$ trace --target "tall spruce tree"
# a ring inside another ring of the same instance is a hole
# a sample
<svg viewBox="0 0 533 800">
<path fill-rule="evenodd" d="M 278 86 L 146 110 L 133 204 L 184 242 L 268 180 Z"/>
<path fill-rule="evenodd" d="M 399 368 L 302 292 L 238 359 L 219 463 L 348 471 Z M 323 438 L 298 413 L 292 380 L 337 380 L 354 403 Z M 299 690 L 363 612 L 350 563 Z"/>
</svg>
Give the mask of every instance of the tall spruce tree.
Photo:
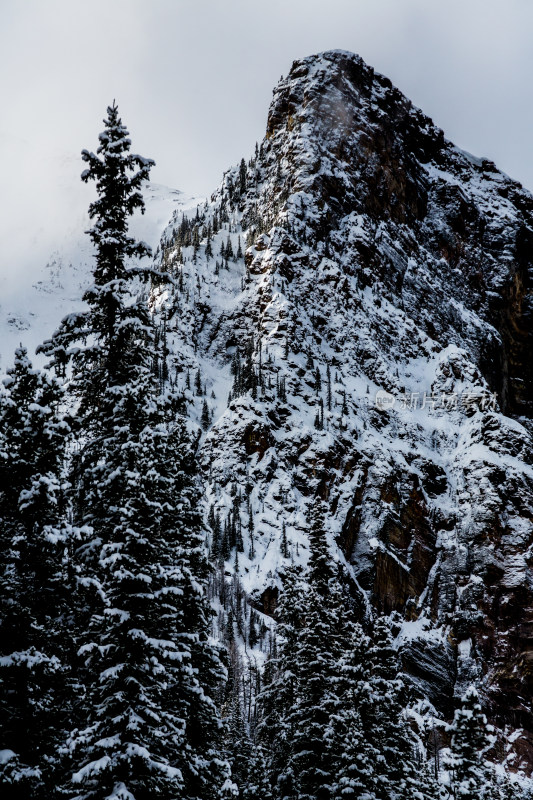
<svg viewBox="0 0 533 800">
<path fill-rule="evenodd" d="M 206 596 L 207 567 L 194 448 L 183 418 L 175 418 L 176 398 L 159 396 L 157 378 L 153 372 L 154 330 L 139 280 L 154 276 L 153 271 L 130 265 L 130 258 L 149 255 L 149 248 L 128 235 L 128 217 L 136 210 L 145 210 L 140 188 L 154 162 L 129 153 L 131 142 L 114 103 L 109 109 L 97 154 L 82 151 L 88 166 L 81 179 L 95 181 L 98 197 L 89 210 L 94 223 L 89 233 L 96 247 L 94 285 L 84 294 L 88 310 L 65 318 L 53 339 L 43 346 L 61 370 L 71 361 L 70 387 L 77 400 L 80 452 L 75 462 L 73 508 L 74 517 L 87 533 L 75 556 L 86 599 L 86 629 L 78 633 L 80 672 L 87 687 L 76 726 L 64 752 L 73 777 L 65 792 L 80 799 L 112 797 L 140 800 L 154 797 L 200 799 L 213 798 L 228 775 L 228 766 L 218 753 L 222 730 L 214 700 L 223 671 L 218 651 L 209 640 L 210 610 Z"/>
<path fill-rule="evenodd" d="M 70 530 L 64 519 L 63 462 L 69 430 L 68 424 L 60 418 L 58 408 L 63 394 L 57 382 L 32 368 L 25 349 L 16 350 L 14 366 L 8 372 L 0 399 L 0 546 L 2 553 L 0 576 L 0 750 L 4 751 L 0 774 L 3 798 L 41 798 L 52 796 L 57 775 L 57 749 L 65 730 L 70 709 L 68 693 L 64 690 L 70 681 L 68 665 L 70 660 L 69 641 L 63 632 L 70 624 L 67 602 L 70 584 L 65 565 L 65 549 L 70 542 Z"/>
<path fill-rule="evenodd" d="M 147 313 L 144 302 L 132 302 L 132 283 L 136 275 L 145 280 L 154 273 L 150 270 L 131 265 L 131 259 L 149 256 L 152 251 L 146 243 L 137 241 L 128 234 L 128 218 L 137 210 L 144 214 L 144 204 L 141 188 L 155 162 L 130 153 L 131 139 L 119 116 L 117 104 L 107 108 L 104 131 L 99 135 L 100 144 L 96 153 L 83 149 L 82 158 L 89 166 L 81 175 L 83 182 L 96 181 L 97 199 L 89 205 L 89 216 L 94 222 L 88 233 L 95 247 L 96 255 L 93 273 L 94 282 L 86 291 L 83 298 L 89 309 L 66 316 L 53 338 L 42 345 L 39 349 L 52 356 L 57 371 L 64 373 L 67 363 L 72 360 L 73 369 L 71 390 L 76 392 L 80 401 L 77 417 L 82 418 L 84 428 L 98 429 L 101 417 L 112 417 L 114 406 L 110 385 L 122 386 L 127 380 L 130 366 L 135 367 L 136 355 L 132 343 L 142 332 Z M 107 401 L 108 407 L 101 406 Z"/>
<path fill-rule="evenodd" d="M 247 779 L 242 791 L 243 800 L 272 800 L 273 794 L 268 775 L 267 757 L 262 744 L 252 743 L 250 759 Z"/>
<path fill-rule="evenodd" d="M 103 601 L 94 608 L 81 651 L 88 677 L 86 728 L 72 732 L 70 744 L 78 765 L 73 784 L 80 784 L 79 798 L 122 796 L 143 800 L 154 796 L 200 798 L 216 797 L 217 788 L 227 776 L 227 768 L 218 752 L 222 731 L 214 703 L 215 692 L 223 676 L 219 655 L 208 636 L 210 616 L 204 589 L 207 573 L 199 497 L 185 424 L 149 425 L 137 436 L 109 448 L 107 472 L 98 500 L 109 509 L 105 518 L 91 521 L 100 542 L 99 568 L 88 578 Z"/>
<path fill-rule="evenodd" d="M 232 683 L 229 709 L 226 739 L 226 752 L 231 768 L 231 778 L 235 788 L 233 792 L 235 797 L 242 798 L 248 796 L 247 787 L 260 777 L 253 773 L 257 766 L 256 749 L 251 739 L 249 731 L 244 719 L 244 714 L 240 694 L 240 681 Z"/>
<path fill-rule="evenodd" d="M 327 543 L 322 504 L 316 500 L 310 516 L 310 559 L 304 582 L 294 566 L 288 569 L 278 613 L 278 654 L 265 665 L 264 687 L 258 699 L 259 714 L 258 735 L 268 754 L 268 768 L 274 797 L 281 800 L 434 800 L 439 796 L 437 783 L 427 769 L 417 775 L 417 761 L 411 732 L 404 716 L 406 698 L 388 620 L 382 617 L 376 621 L 371 639 L 364 633 L 344 599 L 339 575 Z"/>
</svg>

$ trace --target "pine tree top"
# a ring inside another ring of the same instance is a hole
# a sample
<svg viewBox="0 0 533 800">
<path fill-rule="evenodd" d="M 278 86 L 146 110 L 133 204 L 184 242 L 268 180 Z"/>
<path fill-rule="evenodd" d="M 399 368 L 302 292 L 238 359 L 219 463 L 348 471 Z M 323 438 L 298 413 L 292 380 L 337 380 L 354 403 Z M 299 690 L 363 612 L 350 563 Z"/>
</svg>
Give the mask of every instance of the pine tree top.
<svg viewBox="0 0 533 800">
<path fill-rule="evenodd" d="M 145 209 L 143 197 L 140 190 L 143 182 L 149 179 L 150 169 L 156 164 L 153 160 L 129 152 L 131 145 L 129 134 L 118 114 L 118 107 L 114 101 L 107 109 L 108 117 L 104 120 L 105 130 L 99 134 L 99 146 L 96 153 L 86 149 L 82 150 L 82 159 L 89 165 L 80 176 L 84 182 L 95 180 L 98 199 L 89 205 L 89 215 L 91 219 L 96 218 L 96 222 L 88 232 L 94 244 L 99 250 L 99 261 L 115 267 L 122 265 L 124 256 L 136 256 L 140 257 L 151 254 L 151 249 L 145 242 L 137 242 L 132 238 L 127 236 L 127 219 L 136 209 L 143 213 Z M 110 274 L 103 272 L 101 280 L 118 277 L 118 270 L 111 270 Z"/>
</svg>

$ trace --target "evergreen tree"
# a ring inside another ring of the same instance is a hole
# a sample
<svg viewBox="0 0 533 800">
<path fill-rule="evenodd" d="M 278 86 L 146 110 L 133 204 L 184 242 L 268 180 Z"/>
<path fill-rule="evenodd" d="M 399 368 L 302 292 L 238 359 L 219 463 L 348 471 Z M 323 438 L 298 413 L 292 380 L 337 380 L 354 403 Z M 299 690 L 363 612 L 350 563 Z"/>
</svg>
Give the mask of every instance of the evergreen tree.
<svg viewBox="0 0 533 800">
<path fill-rule="evenodd" d="M 267 757 L 264 749 L 261 744 L 251 743 L 251 751 L 249 757 L 247 778 L 242 790 L 242 796 L 243 800 L 273 800 L 272 788 L 269 781 L 268 776 Z"/>
<path fill-rule="evenodd" d="M 203 392 L 203 388 L 201 378 L 201 372 L 199 367 L 198 369 L 195 378 L 195 389 L 196 393 L 198 396 L 202 396 Z"/>
<path fill-rule="evenodd" d="M 231 765 L 232 779 L 234 786 L 232 790 L 233 796 L 247 800 L 271 800 L 272 794 L 268 774 L 266 754 L 261 744 L 254 741 L 250 722 L 245 720 L 244 708 L 246 704 L 246 683 L 241 658 L 233 645 L 230 649 L 230 660 L 232 664 L 228 686 L 230 697 L 228 705 L 228 716 L 226 741 L 227 757 Z M 235 602 L 238 607 L 238 596 L 242 590 L 239 583 L 234 581 Z M 250 683 L 247 691 L 251 690 Z"/>
<path fill-rule="evenodd" d="M 282 526 L 281 549 L 281 553 L 284 558 L 289 558 L 289 553 L 288 544 L 286 532 L 286 524 L 283 520 Z"/>
<path fill-rule="evenodd" d="M 248 646 L 251 650 L 256 646 L 259 639 L 255 619 L 256 615 L 253 609 L 254 608 L 250 608 L 250 612 L 248 624 Z"/>
<path fill-rule="evenodd" d="M 241 705 L 239 690 L 239 681 L 232 688 L 232 694 L 227 724 L 226 747 L 227 758 L 231 766 L 231 778 L 237 789 L 236 797 L 243 798 L 243 790 L 247 783 L 251 767 L 252 745 L 244 721 L 244 717 Z"/>
<path fill-rule="evenodd" d="M 234 253 L 231 240 L 231 238 L 228 234 L 225 250 L 225 257 L 227 262 L 230 258 L 233 259 L 234 257 Z"/>
<path fill-rule="evenodd" d="M 322 382 L 320 369 L 317 365 L 315 372 L 315 387 L 316 395 L 317 393 L 318 395 L 322 388 Z"/>
<path fill-rule="evenodd" d="M 322 502 L 316 498 L 311 513 L 311 522 L 309 532 L 310 555 L 308 571 L 308 579 L 310 584 L 320 597 L 327 597 L 330 593 L 331 586 L 335 581 L 337 576 L 327 542 L 324 518 L 324 508 Z"/>
<path fill-rule="evenodd" d="M 429 770 L 418 768 L 410 730 L 404 718 L 405 694 L 387 620 L 381 618 L 376 622 L 372 644 L 358 624 L 351 621 L 350 612 L 344 603 L 338 575 L 328 548 L 321 504 L 317 501 L 311 516 L 309 566 L 303 587 L 294 567 L 289 570 L 280 605 L 280 635 L 278 656 L 266 663 L 265 686 L 259 698 L 261 717 L 258 728 L 260 739 L 269 754 L 269 776 L 277 798 L 351 800 L 437 800 L 439 788 Z"/>
<path fill-rule="evenodd" d="M 257 700 L 260 713 L 260 721 L 258 725 L 258 738 L 268 754 L 268 770 L 270 777 L 270 784 L 275 787 L 275 797 L 292 796 L 295 791 L 292 772 L 289 765 L 293 734 L 292 711 L 296 702 L 299 666 L 296 649 L 304 619 L 303 593 L 304 589 L 300 567 L 292 566 L 285 570 L 283 591 L 277 611 L 278 625 L 278 635 L 277 650 L 266 663 L 263 677 L 264 687 Z"/>
<path fill-rule="evenodd" d="M 220 515 L 218 510 L 214 516 L 212 527 L 212 536 L 211 555 L 213 559 L 217 559 L 220 554 L 221 548 L 221 528 Z"/>
<path fill-rule="evenodd" d="M 224 532 L 222 537 L 221 554 L 222 559 L 225 561 L 229 560 L 231 552 L 231 548 L 230 544 L 228 527 L 227 520 L 224 523 Z"/>
<path fill-rule="evenodd" d="M 209 230 L 208 232 L 205 252 L 206 258 L 208 261 L 213 257 L 212 240 L 211 235 L 211 231 Z"/>
<path fill-rule="evenodd" d="M 334 754 L 324 745 L 324 733 L 337 706 L 337 673 L 341 641 L 339 636 L 342 617 L 341 597 L 326 539 L 323 511 L 320 501 L 315 503 L 312 513 L 310 532 L 310 557 L 308 575 L 309 587 L 305 596 L 305 624 L 301 632 L 296 649 L 298 672 L 297 699 L 289 716 L 293 729 L 289 763 L 295 779 L 299 800 L 329 800 L 336 777 Z"/>
<path fill-rule="evenodd" d="M 246 190 L 247 186 L 247 174 L 246 163 L 243 157 L 240 162 L 239 171 L 239 192 L 242 196 Z"/>
<path fill-rule="evenodd" d="M 370 643 L 359 624 L 345 620 L 343 626 L 342 646 L 343 652 L 339 661 L 337 694 L 338 701 L 330 720 L 325 739 L 335 765 L 335 778 L 332 796 L 337 800 L 370 800 L 375 797 L 373 790 L 375 779 L 374 774 L 379 758 L 379 753 L 367 739 L 360 711 L 361 702 L 366 693 L 369 669 L 368 652 Z"/>
<path fill-rule="evenodd" d="M 205 432 L 209 428 L 210 420 L 209 408 L 206 400 L 204 400 L 202 409 L 201 420 L 202 427 Z"/>
<path fill-rule="evenodd" d="M 94 610 L 81 650 L 89 680 L 86 702 L 89 725 L 71 735 L 70 746 L 79 765 L 72 782 L 80 787 L 80 799 L 130 792 L 137 799 L 158 795 L 209 798 L 227 775 L 216 751 L 222 728 L 212 705 L 216 687 L 223 676 L 219 658 L 208 637 L 210 613 L 204 590 L 207 572 L 194 464 L 184 423 L 178 420 L 174 425 L 149 425 L 136 437 L 130 437 L 108 453 L 108 476 L 99 491 L 109 510 L 105 518 L 91 520 L 100 541 L 99 570 L 90 578 L 103 601 Z"/>
<path fill-rule="evenodd" d="M 121 385 L 127 380 L 132 352 L 132 340 L 138 336 L 147 315 L 144 304 L 135 303 L 130 306 L 132 281 L 136 275 L 146 280 L 154 272 L 128 266 L 129 259 L 151 255 L 150 247 L 128 235 L 128 219 L 137 209 L 144 214 L 144 203 L 140 189 L 155 162 L 130 153 L 131 140 L 118 115 L 118 109 L 115 103 L 107 109 L 105 129 L 100 135 L 97 153 L 82 150 L 82 159 L 90 165 L 82 174 L 82 181 L 95 180 L 98 198 L 89 205 L 89 217 L 95 221 L 88 233 L 96 249 L 96 259 L 93 273 L 94 283 L 83 295 L 89 310 L 67 315 L 52 339 L 39 348 L 52 356 L 58 372 L 64 372 L 67 362 L 72 359 L 76 383 L 74 387 L 81 399 L 78 414 L 82 416 L 85 429 L 98 421 L 93 413 L 105 400 L 112 405 L 105 411 L 111 416 L 114 403 L 108 392 L 109 385 Z"/>
<path fill-rule="evenodd" d="M 193 229 L 192 237 L 193 253 L 193 260 L 195 264 L 197 260 L 197 255 L 199 250 L 200 244 L 200 240 L 199 229 L 196 224 Z"/>
<path fill-rule="evenodd" d="M 412 737 L 405 719 L 406 694 L 405 687 L 401 678 L 397 654 L 394 648 L 389 623 L 387 617 L 379 617 L 374 625 L 372 644 L 369 651 L 369 678 L 367 682 L 367 693 L 361 699 L 360 707 L 366 738 L 378 755 L 375 770 L 375 781 L 374 790 L 377 800 L 390 800 L 391 797 L 406 800 L 411 797 L 417 782 L 417 772 Z"/>
<path fill-rule="evenodd" d="M 336 766 L 331 796 L 339 800 L 371 800 L 375 797 L 371 788 L 373 783 L 372 772 L 374 765 L 368 754 L 366 741 L 359 712 L 354 705 L 349 705 L 342 714 L 335 718 L 332 737 L 328 744 L 331 749 L 333 742 L 339 748 L 336 752 L 332 749 L 331 754 Z"/>
<path fill-rule="evenodd" d="M 341 414 L 345 417 L 348 413 L 348 409 L 346 397 L 346 392 L 347 391 L 343 390 L 343 397 Z"/>
<path fill-rule="evenodd" d="M 455 712 L 454 719 L 449 728 L 451 735 L 451 758 L 449 766 L 451 770 L 455 797 L 460 798 L 473 797 L 490 798 L 487 768 L 485 762 L 485 754 L 491 743 L 490 728 L 481 706 L 478 692 L 474 686 L 470 686 L 461 699 L 461 705 Z"/>
<path fill-rule="evenodd" d="M 67 602 L 72 584 L 65 566 L 65 548 L 71 544 L 71 532 L 64 519 L 63 460 L 70 427 L 57 415 L 62 392 L 57 382 L 31 367 L 25 348 L 16 350 L 14 367 L 8 370 L 0 400 L 0 544 L 3 562 L 0 572 L 0 708 L 1 729 L 0 749 L 11 756 L 0 763 L 0 780 L 3 798 L 39 798 L 52 795 L 58 776 L 57 750 L 65 731 L 71 706 L 66 686 L 70 681 L 69 663 L 73 654 L 64 631 L 71 623 Z"/>
</svg>

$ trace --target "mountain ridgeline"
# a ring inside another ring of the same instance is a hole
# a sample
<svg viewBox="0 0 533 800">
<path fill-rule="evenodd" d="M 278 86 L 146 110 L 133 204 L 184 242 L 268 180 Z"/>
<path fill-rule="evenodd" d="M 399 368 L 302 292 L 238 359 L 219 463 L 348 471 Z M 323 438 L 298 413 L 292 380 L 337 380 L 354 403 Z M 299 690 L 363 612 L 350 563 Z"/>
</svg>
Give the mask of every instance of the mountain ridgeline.
<svg viewBox="0 0 533 800">
<path fill-rule="evenodd" d="M 402 668 L 414 698 L 447 721 L 470 683 L 478 687 L 486 714 L 500 732 L 492 758 L 529 771 L 533 763 L 532 687 L 533 607 L 530 554 L 533 541 L 532 354 L 533 197 L 492 163 L 459 150 L 387 80 L 351 53 L 333 51 L 296 61 L 274 91 L 265 138 L 252 158 L 226 173 L 221 186 L 195 214 L 175 215 L 164 235 L 156 258 L 175 276 L 175 286 L 156 292 L 155 302 L 164 333 L 165 371 L 184 390 L 205 430 L 200 449 L 213 528 L 212 555 L 235 571 L 256 610 L 275 617 L 288 569 L 309 560 L 308 511 L 317 496 L 324 501 L 326 530 L 356 617 L 364 623 L 383 613 L 391 617 Z"/>
</svg>

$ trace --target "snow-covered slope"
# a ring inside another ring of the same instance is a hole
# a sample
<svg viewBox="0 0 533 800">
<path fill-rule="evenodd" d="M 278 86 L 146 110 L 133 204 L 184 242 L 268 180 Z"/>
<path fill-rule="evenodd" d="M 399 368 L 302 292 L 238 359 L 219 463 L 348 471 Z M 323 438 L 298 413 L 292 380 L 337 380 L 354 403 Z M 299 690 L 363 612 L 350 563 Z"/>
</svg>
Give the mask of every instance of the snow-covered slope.
<svg viewBox="0 0 533 800">
<path fill-rule="evenodd" d="M 307 562 L 309 509 L 316 492 L 328 502 L 330 539 L 361 617 L 380 611 L 395 614 L 404 667 L 416 692 L 449 719 L 456 698 L 472 680 L 480 686 L 491 718 L 503 729 L 513 727 L 514 765 L 533 763 L 530 637 L 533 629 L 530 554 L 533 543 L 533 452 L 531 438 L 532 383 L 530 282 L 532 266 L 533 197 L 491 163 L 457 150 L 421 112 L 355 55 L 334 51 L 296 62 L 275 90 L 261 151 L 246 164 L 229 171 L 211 201 L 190 214 L 188 226 L 178 213 L 167 229 L 159 257 L 177 278 L 157 299 L 170 355 L 170 377 L 182 386 L 199 421 L 205 402 L 212 419 L 200 445 L 210 502 L 227 527 L 228 572 L 238 567 L 243 585 L 261 610 L 272 613 L 289 562 Z M 223 256 L 230 240 L 234 257 Z"/>
<path fill-rule="evenodd" d="M 83 232 L 91 225 L 88 215 L 79 228 L 66 231 L 54 251 L 42 265 L 40 273 L 32 278 L 24 272 L 18 281 L 16 275 L 17 266 L 14 262 L 5 274 L 0 275 L 0 374 L 11 365 L 15 348 L 21 343 L 26 346 L 36 364 L 40 360 L 33 356 L 36 347 L 55 330 L 62 317 L 74 309 L 80 307 L 83 291 L 90 279 L 93 251 L 89 237 Z M 197 201 L 176 190 L 150 182 L 143 191 L 147 209 L 144 215 L 137 214 L 132 221 L 132 232 L 139 238 L 146 241 L 155 249 L 173 211 L 177 208 L 187 208 Z"/>
</svg>

